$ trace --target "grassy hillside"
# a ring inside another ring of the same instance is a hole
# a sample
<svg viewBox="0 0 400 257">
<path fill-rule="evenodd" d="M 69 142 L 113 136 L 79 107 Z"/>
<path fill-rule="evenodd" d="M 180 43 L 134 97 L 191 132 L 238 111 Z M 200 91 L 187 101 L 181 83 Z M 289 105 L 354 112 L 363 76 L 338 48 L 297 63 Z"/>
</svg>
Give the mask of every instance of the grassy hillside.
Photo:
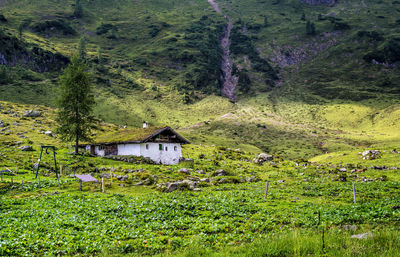
<svg viewBox="0 0 400 257">
<path fill-rule="evenodd" d="M 53 106 L 60 66 L 53 69 L 38 69 L 37 61 L 22 59 L 23 53 L 31 53 L 36 49 L 54 56 L 70 57 L 77 49 L 79 39 L 85 36 L 89 63 L 93 73 L 97 102 L 95 113 L 100 119 L 117 124 L 139 126 L 144 119 L 155 125 L 167 124 L 181 129 L 193 141 L 258 151 L 267 151 L 291 158 L 306 158 L 324 153 L 373 146 L 394 146 L 398 143 L 397 122 L 398 118 L 399 70 L 394 66 L 398 58 L 397 45 L 399 33 L 396 17 L 399 7 L 396 1 L 365 1 L 361 4 L 353 1 L 339 1 L 334 7 L 312 6 L 296 1 L 218 1 L 223 14 L 229 15 L 233 22 L 231 51 L 235 62 L 234 71 L 239 78 L 238 101 L 234 104 L 219 96 L 221 83 L 219 39 L 222 35 L 225 22 L 223 15 L 216 13 L 207 1 L 81 1 L 82 17 L 75 16 L 75 1 L 46 1 L 4 1 L 0 12 L 7 20 L 2 22 L 3 38 L 12 38 L 15 43 L 0 51 L 16 55 L 15 63 L 1 66 L 0 99 L 10 101 Z M 314 24 L 315 32 L 306 34 L 307 21 Z M 42 53 L 37 60 L 44 60 Z M 274 70 L 266 68 L 270 64 Z M 373 64 L 373 59 L 380 64 Z"/>
</svg>

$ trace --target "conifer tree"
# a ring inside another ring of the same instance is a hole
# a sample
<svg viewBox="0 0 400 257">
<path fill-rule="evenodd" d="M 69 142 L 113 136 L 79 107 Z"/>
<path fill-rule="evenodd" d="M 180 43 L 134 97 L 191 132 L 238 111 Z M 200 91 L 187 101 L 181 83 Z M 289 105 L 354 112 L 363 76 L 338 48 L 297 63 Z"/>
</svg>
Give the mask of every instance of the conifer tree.
<svg viewBox="0 0 400 257">
<path fill-rule="evenodd" d="M 63 141 L 71 142 L 75 142 L 75 154 L 78 154 L 79 141 L 90 141 L 91 130 L 95 127 L 95 120 L 92 114 L 93 107 L 95 102 L 90 81 L 90 75 L 86 70 L 88 69 L 85 63 L 76 54 L 72 58 L 71 63 L 64 71 L 60 77 L 58 105 L 59 109 L 57 116 L 57 121 L 59 125 L 57 131 Z"/>
<path fill-rule="evenodd" d="M 74 12 L 74 16 L 77 18 L 81 18 L 83 15 L 83 10 L 81 5 L 80 0 L 76 0 L 75 5 Z"/>
<path fill-rule="evenodd" d="M 78 48 L 78 52 L 79 58 L 80 60 L 85 61 L 86 59 L 86 39 L 85 37 L 81 37 L 79 41 Z"/>
</svg>

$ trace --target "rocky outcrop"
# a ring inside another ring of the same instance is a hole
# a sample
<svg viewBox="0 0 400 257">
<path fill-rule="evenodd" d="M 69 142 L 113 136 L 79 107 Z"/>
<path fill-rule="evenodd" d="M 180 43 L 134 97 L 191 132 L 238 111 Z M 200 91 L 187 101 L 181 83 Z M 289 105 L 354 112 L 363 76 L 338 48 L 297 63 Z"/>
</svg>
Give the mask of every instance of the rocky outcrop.
<svg viewBox="0 0 400 257">
<path fill-rule="evenodd" d="M 10 35 L 5 32 L 1 31 L 0 34 L 0 64 L 11 66 L 22 65 L 27 67 L 37 72 L 59 71 L 66 66 L 69 62 L 68 58 L 59 53 L 54 53 L 43 49 L 36 45 L 25 43 L 27 42 L 22 41 L 15 37 Z"/>
<path fill-rule="evenodd" d="M 300 2 L 305 3 L 312 6 L 320 5 L 324 5 L 332 7 L 333 6 L 336 4 L 337 0 L 300 0 Z"/>
<path fill-rule="evenodd" d="M 33 110 L 29 110 L 29 111 L 24 112 L 23 117 L 40 117 L 41 115 L 42 114 L 38 111 Z"/>
</svg>

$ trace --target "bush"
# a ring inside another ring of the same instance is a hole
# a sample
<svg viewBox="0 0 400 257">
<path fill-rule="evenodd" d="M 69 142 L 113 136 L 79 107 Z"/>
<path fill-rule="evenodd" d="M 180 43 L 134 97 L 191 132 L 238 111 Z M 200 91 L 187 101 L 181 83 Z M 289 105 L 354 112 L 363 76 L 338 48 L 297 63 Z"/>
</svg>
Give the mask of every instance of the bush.
<svg viewBox="0 0 400 257">
<path fill-rule="evenodd" d="M 114 31 L 118 31 L 118 28 L 115 26 L 111 24 L 101 24 L 100 26 L 96 28 L 96 34 L 98 35 L 102 35 L 114 30 Z"/>
<path fill-rule="evenodd" d="M 49 20 L 42 22 L 36 24 L 32 26 L 32 29 L 36 32 L 42 33 L 51 31 L 55 30 L 60 32 L 64 35 L 75 35 L 76 31 L 67 23 L 63 20 L 59 19 L 61 20 Z"/>
</svg>

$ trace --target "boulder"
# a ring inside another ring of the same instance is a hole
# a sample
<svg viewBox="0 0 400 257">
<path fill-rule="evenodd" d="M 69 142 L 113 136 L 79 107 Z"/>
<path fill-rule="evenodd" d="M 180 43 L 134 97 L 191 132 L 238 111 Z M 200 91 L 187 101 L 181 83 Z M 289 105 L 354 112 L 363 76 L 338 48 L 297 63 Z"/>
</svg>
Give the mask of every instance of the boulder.
<svg viewBox="0 0 400 257">
<path fill-rule="evenodd" d="M 205 174 L 205 171 L 203 170 L 196 170 L 195 173 L 201 174 Z"/>
<path fill-rule="evenodd" d="M 275 158 L 273 156 L 265 153 L 260 153 L 257 157 L 253 159 L 253 163 L 256 163 L 261 165 L 262 164 L 267 161 L 271 161 Z"/>
<path fill-rule="evenodd" d="M 178 189 L 179 185 L 178 183 L 168 183 L 166 191 L 168 193 L 172 192 Z"/>
<path fill-rule="evenodd" d="M 23 117 L 33 117 L 37 118 L 35 117 L 40 117 L 41 115 L 42 114 L 38 111 L 33 110 L 29 110 L 29 111 L 24 112 Z"/>
<path fill-rule="evenodd" d="M 204 182 L 209 183 L 210 181 L 210 179 L 208 178 L 207 178 L 200 179 L 200 182 Z"/>
<path fill-rule="evenodd" d="M 254 176 L 250 176 L 252 177 L 248 177 L 247 176 L 246 181 L 250 183 L 255 182 L 261 181 L 260 180 L 260 179 Z"/>
<path fill-rule="evenodd" d="M 365 160 L 372 160 L 377 159 L 381 157 L 381 152 L 377 150 L 367 150 L 363 152 L 362 153 L 362 158 Z"/>
<path fill-rule="evenodd" d="M 53 136 L 53 135 L 52 131 L 45 131 L 44 134 L 48 136 Z"/>
<path fill-rule="evenodd" d="M 370 232 L 367 232 L 365 233 L 353 235 L 352 234 L 351 238 L 362 239 L 366 239 L 373 236 L 374 235 Z"/>
<path fill-rule="evenodd" d="M 346 172 L 348 170 L 345 168 L 340 168 L 339 171 L 342 172 Z"/>
<path fill-rule="evenodd" d="M 181 168 L 183 169 L 179 169 L 178 172 L 179 173 L 181 173 L 189 175 L 191 174 L 190 170 L 185 168 Z"/>
<path fill-rule="evenodd" d="M 18 148 L 21 149 L 23 151 L 34 151 L 32 146 L 22 146 Z"/>
<path fill-rule="evenodd" d="M 124 181 L 128 180 L 129 176 L 127 175 L 123 176 L 117 176 L 117 179 L 120 181 Z"/>
<path fill-rule="evenodd" d="M 221 169 L 217 170 L 216 170 L 214 174 L 217 176 L 226 176 L 227 174 L 227 172 L 225 170 Z"/>
</svg>

